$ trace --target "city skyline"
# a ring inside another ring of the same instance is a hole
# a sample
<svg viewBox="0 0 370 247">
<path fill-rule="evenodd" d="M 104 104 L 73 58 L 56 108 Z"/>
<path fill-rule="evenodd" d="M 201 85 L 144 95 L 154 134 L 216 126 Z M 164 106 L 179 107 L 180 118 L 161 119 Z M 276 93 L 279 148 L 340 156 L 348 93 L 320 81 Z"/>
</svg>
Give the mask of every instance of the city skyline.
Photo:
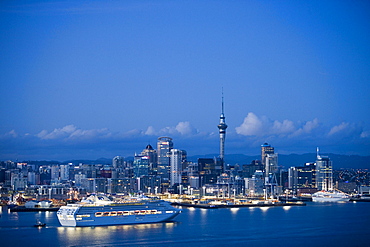
<svg viewBox="0 0 370 247">
<path fill-rule="evenodd" d="M 47 1 L 18 1 L 0 3 L 1 78 L 2 102 L 0 106 L 0 160 L 51 159 L 55 160 L 111 158 L 118 155 L 129 156 L 141 151 L 147 144 L 155 145 L 158 136 L 170 136 L 173 140 L 174 148 L 186 150 L 191 155 L 219 153 L 220 147 L 218 128 L 220 112 L 221 89 L 223 88 L 228 129 L 225 144 L 225 154 L 259 155 L 261 145 L 266 142 L 272 145 L 282 154 L 314 152 L 318 145 L 324 153 L 370 155 L 370 117 L 367 113 L 370 103 L 370 52 L 369 48 L 370 6 L 369 2 L 331 1 L 291 2 L 247 1 L 162 2 L 150 1 L 71 2 Z"/>
</svg>

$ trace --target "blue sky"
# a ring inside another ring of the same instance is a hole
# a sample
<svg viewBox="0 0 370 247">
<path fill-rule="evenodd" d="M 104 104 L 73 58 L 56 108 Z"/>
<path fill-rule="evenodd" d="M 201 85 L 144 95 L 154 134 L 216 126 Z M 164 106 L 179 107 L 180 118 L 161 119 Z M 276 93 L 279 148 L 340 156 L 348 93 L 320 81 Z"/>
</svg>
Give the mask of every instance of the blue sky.
<svg viewBox="0 0 370 247">
<path fill-rule="evenodd" d="M 63 160 L 79 158 L 110 158 L 116 155 L 129 156 L 140 151 L 149 143 L 155 146 L 158 136 L 169 136 L 173 138 L 175 148 L 187 150 L 189 155 L 219 153 L 218 125 L 221 108 L 221 92 L 223 87 L 227 128 L 225 154 L 259 154 L 261 143 L 268 142 L 281 154 L 315 152 L 317 145 L 326 153 L 370 155 L 370 14 L 370 3 L 366 1 L 191 1 L 0 1 L 0 90 L 1 94 L 0 115 L 0 159 L 50 159 Z"/>
</svg>

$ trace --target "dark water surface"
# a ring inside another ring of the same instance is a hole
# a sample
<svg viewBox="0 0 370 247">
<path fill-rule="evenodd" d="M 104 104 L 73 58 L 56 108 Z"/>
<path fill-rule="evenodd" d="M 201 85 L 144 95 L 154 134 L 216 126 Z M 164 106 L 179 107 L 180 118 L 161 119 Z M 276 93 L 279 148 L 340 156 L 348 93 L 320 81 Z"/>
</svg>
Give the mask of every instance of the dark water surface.
<svg viewBox="0 0 370 247">
<path fill-rule="evenodd" d="M 104 227 L 61 227 L 56 216 L 56 212 L 18 212 L 10 213 L 4 206 L 0 214 L 0 246 L 134 246 L 270 246 L 370 246 L 370 203 L 361 202 L 355 203 L 350 202 L 346 203 L 309 203 L 305 206 L 258 208 L 220 209 L 195 209 L 183 208 L 183 212 L 173 222 L 150 224 L 112 226 Z M 32 226 L 39 220 L 46 223 L 47 227 L 38 229 Z"/>
</svg>

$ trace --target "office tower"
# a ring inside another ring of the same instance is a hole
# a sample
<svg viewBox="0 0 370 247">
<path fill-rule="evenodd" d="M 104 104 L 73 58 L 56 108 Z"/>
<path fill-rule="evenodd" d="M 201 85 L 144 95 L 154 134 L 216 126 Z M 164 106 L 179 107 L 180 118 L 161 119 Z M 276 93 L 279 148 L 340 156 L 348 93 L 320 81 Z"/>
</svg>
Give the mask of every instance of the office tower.
<svg viewBox="0 0 370 247">
<path fill-rule="evenodd" d="M 303 166 L 299 167 L 290 167 L 288 170 L 288 188 L 296 190 L 296 189 L 307 188 L 315 188 L 316 186 L 316 171 L 315 164 L 313 163 L 307 163 Z"/>
<path fill-rule="evenodd" d="M 318 147 L 317 150 L 316 171 L 316 185 L 318 190 L 324 190 L 328 191 L 329 190 L 333 190 L 333 180 L 332 161 L 326 156 L 321 156 L 320 157 Z"/>
<path fill-rule="evenodd" d="M 133 164 L 133 168 L 134 176 L 135 178 L 149 174 L 149 157 L 145 156 L 137 155 L 135 155 Z"/>
<path fill-rule="evenodd" d="M 51 180 L 55 181 L 59 180 L 60 174 L 60 170 L 58 165 L 52 165 L 51 168 Z"/>
<path fill-rule="evenodd" d="M 120 156 L 115 156 L 112 160 L 112 166 L 115 168 L 122 168 L 124 165 L 124 158 Z"/>
<path fill-rule="evenodd" d="M 149 165 L 149 174 L 155 175 L 156 173 L 157 175 L 157 153 L 149 143 L 144 150 L 143 148 L 143 150 L 140 155 L 148 157 Z"/>
<path fill-rule="evenodd" d="M 267 154 L 274 154 L 274 148 L 270 145 L 267 143 L 263 143 L 265 144 L 261 145 L 261 161 L 263 166 L 265 166 L 266 162 L 265 161 Z"/>
<path fill-rule="evenodd" d="M 65 165 L 60 165 L 60 179 L 64 181 L 67 180 L 69 180 L 69 165 L 67 164 L 63 164 Z"/>
<path fill-rule="evenodd" d="M 149 160 L 150 163 L 156 163 L 157 161 L 157 155 L 156 150 L 154 150 L 152 146 L 149 143 L 144 150 L 143 148 L 143 151 L 141 153 L 142 156 L 147 156 Z"/>
<path fill-rule="evenodd" d="M 219 160 L 221 159 L 211 158 L 199 158 L 198 161 L 198 169 L 200 180 L 200 186 L 202 186 L 206 184 L 215 184 L 217 181 L 217 176 L 220 176 L 222 172 L 222 161 Z"/>
<path fill-rule="evenodd" d="M 160 137 L 158 138 L 157 147 L 157 173 L 162 179 L 162 189 L 166 190 L 166 187 L 167 189 L 169 185 L 169 181 L 170 175 L 169 177 L 170 169 L 170 153 L 173 146 L 172 138 L 168 137 Z"/>
<path fill-rule="evenodd" d="M 274 148 L 269 145 L 266 143 L 262 145 L 261 152 L 261 158 L 262 158 L 264 162 L 265 182 L 266 191 L 267 195 L 274 197 L 275 194 L 276 196 L 276 188 L 278 184 L 277 181 L 276 175 L 278 172 L 278 155 L 274 152 Z"/>
<path fill-rule="evenodd" d="M 278 171 L 278 154 L 266 154 L 265 159 L 265 170 L 266 176 L 270 175 L 271 174 L 276 174 Z"/>
<path fill-rule="evenodd" d="M 170 163 L 170 175 L 171 173 L 170 180 L 170 185 L 172 186 L 176 184 L 181 184 L 183 157 L 183 151 L 178 149 L 173 149 L 171 150 Z"/>
<path fill-rule="evenodd" d="M 222 106 L 220 118 L 220 122 L 217 127 L 218 127 L 220 136 L 220 158 L 222 163 L 222 167 L 224 171 L 226 170 L 224 160 L 224 149 L 226 133 L 227 126 L 225 122 L 224 108 L 223 93 L 222 96 Z"/>
</svg>

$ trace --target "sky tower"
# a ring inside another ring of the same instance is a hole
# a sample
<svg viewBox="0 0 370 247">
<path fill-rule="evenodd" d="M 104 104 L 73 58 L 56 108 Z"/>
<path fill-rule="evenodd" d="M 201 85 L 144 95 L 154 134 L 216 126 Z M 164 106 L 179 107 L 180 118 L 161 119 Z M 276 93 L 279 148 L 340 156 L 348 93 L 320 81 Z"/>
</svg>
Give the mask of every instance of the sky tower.
<svg viewBox="0 0 370 247">
<path fill-rule="evenodd" d="M 224 147 L 226 132 L 227 127 L 228 127 L 225 122 L 224 109 L 224 104 L 223 95 L 223 91 L 222 93 L 222 111 L 220 117 L 220 122 L 218 125 L 220 137 L 220 158 L 223 164 L 224 164 Z"/>
</svg>

